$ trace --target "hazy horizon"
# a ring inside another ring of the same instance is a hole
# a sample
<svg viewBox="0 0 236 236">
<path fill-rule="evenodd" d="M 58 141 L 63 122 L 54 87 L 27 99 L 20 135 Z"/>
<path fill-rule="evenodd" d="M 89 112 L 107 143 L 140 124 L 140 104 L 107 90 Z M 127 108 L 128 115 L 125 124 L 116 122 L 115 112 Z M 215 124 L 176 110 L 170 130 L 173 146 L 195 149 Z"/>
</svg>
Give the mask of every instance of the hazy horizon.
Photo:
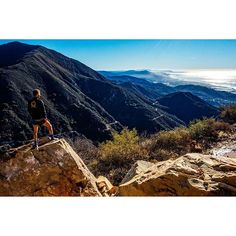
<svg viewBox="0 0 236 236">
<path fill-rule="evenodd" d="M 143 69 L 145 70 L 117 70 L 115 71 L 111 70 L 106 72 L 116 73 L 125 75 L 125 74 L 129 75 L 140 78 L 148 79 L 154 82 L 160 82 L 168 85 L 173 86 L 184 84 L 193 84 L 198 85 L 209 86 L 218 90 L 230 91 L 236 93 L 236 69 L 200 69 L 172 70 L 165 69 L 153 70 Z M 146 70 L 157 76 L 150 75 L 141 72 Z M 132 71 L 135 73 L 127 73 Z"/>
</svg>

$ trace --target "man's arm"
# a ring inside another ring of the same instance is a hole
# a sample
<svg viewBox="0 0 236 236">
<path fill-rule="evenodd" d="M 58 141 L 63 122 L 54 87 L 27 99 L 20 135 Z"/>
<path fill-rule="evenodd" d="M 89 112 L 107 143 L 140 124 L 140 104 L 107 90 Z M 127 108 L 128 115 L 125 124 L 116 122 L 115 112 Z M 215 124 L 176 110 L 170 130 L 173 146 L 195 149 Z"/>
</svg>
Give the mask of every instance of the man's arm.
<svg viewBox="0 0 236 236">
<path fill-rule="evenodd" d="M 40 106 L 40 108 L 43 118 L 47 118 L 47 115 L 44 103 L 41 99 L 39 102 Z"/>
<path fill-rule="evenodd" d="M 31 115 L 32 115 L 31 104 L 30 106 L 30 101 L 28 101 L 28 111 L 30 114 Z"/>
</svg>

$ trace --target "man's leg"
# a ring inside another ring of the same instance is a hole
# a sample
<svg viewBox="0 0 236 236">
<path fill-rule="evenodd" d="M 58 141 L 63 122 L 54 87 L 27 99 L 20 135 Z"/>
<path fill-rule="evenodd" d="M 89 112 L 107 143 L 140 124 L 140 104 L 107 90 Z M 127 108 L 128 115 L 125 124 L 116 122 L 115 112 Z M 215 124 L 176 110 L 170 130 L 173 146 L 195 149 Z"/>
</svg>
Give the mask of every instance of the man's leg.
<svg viewBox="0 0 236 236">
<path fill-rule="evenodd" d="M 45 122 L 43 125 L 44 126 L 47 128 L 51 138 L 53 139 L 54 138 L 53 135 L 53 129 L 51 124 L 49 120 L 47 118 Z"/>
<path fill-rule="evenodd" d="M 34 132 L 33 136 L 34 140 L 34 144 L 33 147 L 37 148 L 38 146 L 38 132 L 39 126 L 37 125 L 33 125 L 33 132 Z"/>
<path fill-rule="evenodd" d="M 33 125 L 33 129 L 34 133 L 33 135 L 34 141 L 37 141 L 38 137 L 38 130 L 39 126 L 37 125 Z"/>
</svg>

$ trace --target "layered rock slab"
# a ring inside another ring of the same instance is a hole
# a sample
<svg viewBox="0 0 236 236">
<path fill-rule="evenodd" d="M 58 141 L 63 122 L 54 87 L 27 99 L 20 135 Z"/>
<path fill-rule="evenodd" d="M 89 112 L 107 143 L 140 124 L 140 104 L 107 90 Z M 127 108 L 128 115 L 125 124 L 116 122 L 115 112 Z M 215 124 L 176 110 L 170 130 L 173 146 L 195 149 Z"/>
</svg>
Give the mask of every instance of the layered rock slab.
<svg viewBox="0 0 236 236">
<path fill-rule="evenodd" d="M 81 159 L 64 139 L 59 139 L 59 140 L 46 143 L 39 147 L 39 150 L 32 150 L 28 144 L 12 151 L 10 156 L 0 159 L 0 195 L 3 196 L 102 196 L 97 187 L 96 181 L 97 181 L 93 174 L 90 172 Z"/>
<path fill-rule="evenodd" d="M 173 160 L 168 160 L 154 164 L 148 163 L 138 162 L 133 166 L 124 179 L 119 187 L 119 195 L 122 196 L 207 196 L 222 195 L 227 196 L 231 195 L 236 196 L 236 159 L 222 156 L 216 158 L 216 157 L 209 155 L 205 155 L 197 153 L 190 153 Z"/>
</svg>

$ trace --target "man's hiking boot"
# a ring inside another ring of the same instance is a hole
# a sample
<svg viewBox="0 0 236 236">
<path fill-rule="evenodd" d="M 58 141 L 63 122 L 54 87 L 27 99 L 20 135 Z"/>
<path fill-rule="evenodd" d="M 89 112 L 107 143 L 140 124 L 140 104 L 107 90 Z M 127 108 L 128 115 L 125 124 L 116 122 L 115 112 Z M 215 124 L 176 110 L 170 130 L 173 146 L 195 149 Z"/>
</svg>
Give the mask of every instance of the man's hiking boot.
<svg viewBox="0 0 236 236">
<path fill-rule="evenodd" d="M 54 134 L 52 134 L 48 136 L 49 140 L 57 140 L 59 138 L 56 138 Z"/>
<path fill-rule="evenodd" d="M 38 141 L 34 141 L 32 148 L 33 149 L 39 150 L 38 149 L 39 145 L 38 147 L 39 142 Z"/>
</svg>

